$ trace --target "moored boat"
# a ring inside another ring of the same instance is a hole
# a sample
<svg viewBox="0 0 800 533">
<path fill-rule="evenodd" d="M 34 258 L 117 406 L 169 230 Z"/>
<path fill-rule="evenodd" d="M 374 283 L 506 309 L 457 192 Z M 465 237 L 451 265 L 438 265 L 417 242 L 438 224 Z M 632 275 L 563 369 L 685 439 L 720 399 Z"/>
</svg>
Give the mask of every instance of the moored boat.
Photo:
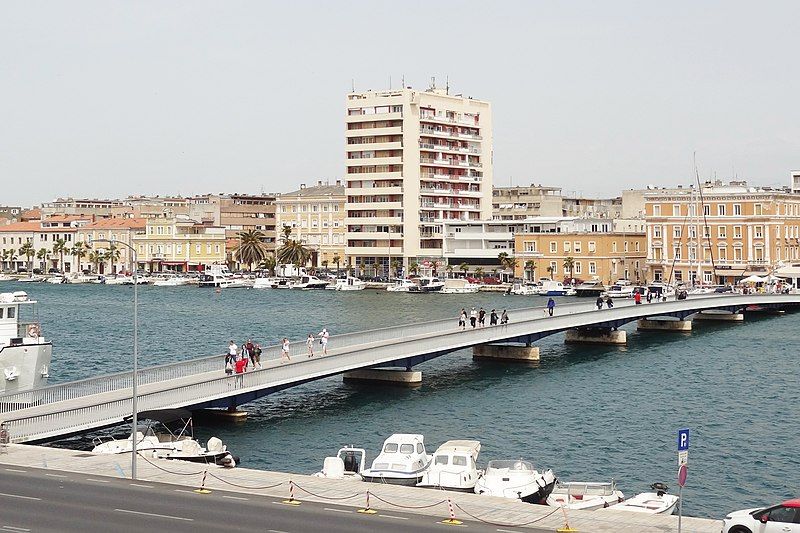
<svg viewBox="0 0 800 533">
<path fill-rule="evenodd" d="M 12 293 L 0 293 L 0 395 L 24 391 L 45 386 L 48 378 L 52 352 L 52 343 L 44 338 L 35 308 L 37 302 L 30 299 L 25 291 L 17 291 Z"/>
<path fill-rule="evenodd" d="M 321 471 L 314 474 L 315 477 L 320 477 L 330 479 L 362 480 L 361 473 L 364 467 L 366 460 L 366 452 L 363 448 L 343 447 L 338 451 L 336 456 L 332 457 L 326 457 L 323 463 L 323 467 Z"/>
<path fill-rule="evenodd" d="M 638 494 L 613 506 L 613 510 L 632 512 L 647 514 L 671 514 L 674 510 L 678 502 L 679 496 L 668 494 L 668 486 L 662 483 L 654 483 L 650 486 L 653 492 L 647 492 Z"/>
<path fill-rule="evenodd" d="M 335 283 L 324 287 L 329 290 L 348 291 L 358 291 L 366 289 L 366 283 L 358 278 L 352 276 L 348 276 L 345 278 L 340 278 L 336 279 Z"/>
<path fill-rule="evenodd" d="M 385 440 L 381 453 L 375 458 L 370 468 L 361 472 L 364 481 L 371 482 L 414 486 L 421 481 L 424 472 L 429 466 L 431 457 L 425 453 L 424 436 L 416 434 L 394 434 Z"/>
<path fill-rule="evenodd" d="M 579 297 L 596 298 L 603 295 L 606 291 L 606 289 L 602 282 L 598 281 L 588 281 L 590 282 L 585 282 L 575 287 L 575 295 Z"/>
<path fill-rule="evenodd" d="M 546 501 L 548 505 L 556 507 L 564 507 L 571 510 L 593 510 L 610 506 L 623 501 L 625 495 L 618 489 L 613 481 L 611 483 L 581 482 L 557 482 Z"/>
<path fill-rule="evenodd" d="M 413 293 L 429 293 L 441 291 L 445 284 L 438 277 L 421 277 L 417 279 L 417 284 L 409 288 L 408 292 Z"/>
<path fill-rule="evenodd" d="M 435 451 L 429 468 L 424 472 L 421 480 L 417 486 L 464 492 L 474 492 L 474 487 L 484 472 L 477 468 L 477 460 L 481 446 L 479 441 L 471 440 L 449 440 L 444 443 Z"/>
<path fill-rule="evenodd" d="M 476 293 L 479 291 L 480 285 L 471 283 L 467 280 L 462 278 L 454 278 L 444 280 L 444 285 L 439 292 L 443 294 L 465 294 Z"/>
<path fill-rule="evenodd" d="M 409 292 L 411 288 L 417 286 L 412 280 L 408 279 L 395 279 L 391 285 L 387 286 L 386 291 L 391 292 Z"/>
<path fill-rule="evenodd" d="M 545 502 L 547 498 L 553 490 L 556 480 L 554 473 L 550 469 L 540 472 L 534 468 L 532 462 L 521 460 L 494 460 L 489 462 L 484 474 L 475 485 L 474 492 L 478 494 L 503 497 L 513 499 L 518 499 L 524 502 L 537 504 Z"/>
</svg>

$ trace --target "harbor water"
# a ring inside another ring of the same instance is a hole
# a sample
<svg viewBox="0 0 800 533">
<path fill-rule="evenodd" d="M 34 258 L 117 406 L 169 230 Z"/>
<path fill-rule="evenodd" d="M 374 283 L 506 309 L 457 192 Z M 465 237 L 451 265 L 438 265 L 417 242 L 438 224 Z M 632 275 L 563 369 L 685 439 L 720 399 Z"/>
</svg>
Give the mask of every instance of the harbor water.
<svg viewBox="0 0 800 533">
<path fill-rule="evenodd" d="M 474 362 L 469 351 L 456 352 L 423 364 L 423 386 L 413 389 L 343 384 L 339 376 L 293 388 L 246 405 L 247 423 L 196 427 L 201 440 L 217 434 L 249 468 L 311 473 L 320 469 L 324 457 L 349 444 L 366 448 L 370 462 L 390 433 L 423 433 L 429 454 L 448 438 L 475 438 L 483 443 L 480 460 L 524 458 L 553 469 L 563 481 L 616 481 L 627 496 L 647 490 L 651 483 L 662 480 L 677 492 L 677 429 L 691 428 L 688 483 L 684 490 L 685 514 L 719 518 L 731 510 L 762 505 L 799 495 L 800 463 L 796 450 L 800 429 L 797 351 L 800 313 L 750 319 L 738 324 L 698 323 L 692 333 L 638 333 L 629 325 L 627 347 L 565 346 L 560 334 L 542 340 L 538 366 Z M 461 307 L 507 308 L 513 322 L 515 308 L 543 306 L 546 299 L 488 293 L 468 295 L 413 295 L 370 290 L 356 292 L 231 289 L 219 292 L 193 287 L 139 287 L 140 366 L 223 353 L 229 340 L 276 344 L 285 336 L 297 341 L 326 327 L 334 335 L 359 330 L 450 317 L 455 321 Z M 125 370 L 131 367 L 132 319 L 132 286 L 24 284 L 3 282 L 0 291 L 25 290 L 38 301 L 44 334 L 54 342 L 51 384 Z M 88 439 L 71 440 L 70 446 L 91 447 Z"/>
</svg>

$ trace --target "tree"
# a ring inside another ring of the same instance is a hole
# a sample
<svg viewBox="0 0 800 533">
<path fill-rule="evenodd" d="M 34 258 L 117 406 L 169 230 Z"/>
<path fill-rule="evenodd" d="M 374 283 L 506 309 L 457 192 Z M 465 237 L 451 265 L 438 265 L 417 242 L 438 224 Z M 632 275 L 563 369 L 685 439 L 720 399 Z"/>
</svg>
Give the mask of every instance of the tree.
<svg viewBox="0 0 800 533">
<path fill-rule="evenodd" d="M 390 267 L 394 273 L 394 277 L 397 277 L 399 271 L 402 266 L 402 264 L 399 260 L 395 259 L 391 261 Z"/>
<path fill-rule="evenodd" d="M 547 267 L 547 271 L 551 280 L 552 280 L 553 274 L 555 270 L 555 269 L 552 264 Z"/>
<path fill-rule="evenodd" d="M 119 261 L 121 255 L 120 250 L 116 247 L 114 243 L 110 243 L 108 248 L 103 255 L 103 260 L 109 260 L 109 273 L 114 273 L 114 263 Z"/>
<path fill-rule="evenodd" d="M 63 272 L 65 271 L 64 258 L 64 254 L 67 249 L 67 244 L 65 239 L 61 238 L 54 242 L 52 248 L 52 252 L 59 255 L 59 269 Z"/>
<path fill-rule="evenodd" d="M 321 263 L 326 272 L 328 271 L 329 260 L 323 260 Z"/>
<path fill-rule="evenodd" d="M 420 267 L 418 263 L 413 261 L 411 262 L 410 262 L 408 267 L 410 272 L 411 272 L 416 275 L 419 271 Z"/>
<path fill-rule="evenodd" d="M 481 267 L 477 267 L 475 271 L 475 277 L 479 279 L 482 279 L 484 275 L 484 269 Z"/>
<path fill-rule="evenodd" d="M 510 270 L 512 278 L 514 275 L 515 269 L 518 264 L 518 260 L 514 257 L 508 255 L 504 258 L 503 262 L 505 269 Z"/>
<path fill-rule="evenodd" d="M 505 252 L 500 252 L 497 257 L 499 262 L 501 266 L 504 265 L 504 264 L 506 260 L 509 256 L 509 254 Z"/>
<path fill-rule="evenodd" d="M 534 274 L 536 267 L 535 261 L 531 260 L 527 260 L 524 265 L 524 269 L 525 271 L 530 273 L 529 279 L 532 281 L 535 279 Z"/>
<path fill-rule="evenodd" d="M 31 241 L 27 241 L 19 248 L 18 252 L 20 256 L 24 256 L 27 258 L 28 272 L 31 273 L 32 269 L 32 260 L 36 252 Z"/>
<path fill-rule="evenodd" d="M 566 257 L 563 262 L 563 266 L 565 273 L 566 277 L 571 277 L 575 262 L 574 258 L 570 257 Z"/>
<path fill-rule="evenodd" d="M 340 266 L 341 258 L 339 254 L 334 254 L 333 258 L 332 256 L 332 260 L 336 265 L 337 271 L 337 275 L 340 269 Z"/>
<path fill-rule="evenodd" d="M 458 268 L 462 271 L 465 277 L 469 269 L 469 265 L 465 262 L 464 262 L 460 264 Z"/>
<path fill-rule="evenodd" d="M 264 244 L 265 234 L 258 230 L 249 230 L 238 233 L 239 244 L 234 253 L 237 261 L 248 265 L 248 270 L 252 270 L 252 264 L 257 264 L 264 260 L 267 254 Z"/>
<path fill-rule="evenodd" d="M 99 272 L 99 265 L 103 260 L 103 252 L 96 250 L 91 250 L 88 254 L 88 259 L 93 266 L 93 272 Z"/>
<path fill-rule="evenodd" d="M 291 226 L 285 225 L 283 225 L 282 230 L 282 242 L 287 243 L 290 239 L 292 230 Z"/>
<path fill-rule="evenodd" d="M 3 258 L 4 262 L 7 261 L 9 270 L 13 270 L 14 266 L 14 263 L 17 259 L 16 251 L 13 249 L 8 249 L 3 251 Z"/>
<path fill-rule="evenodd" d="M 80 242 L 76 242 L 72 249 L 72 255 L 77 259 L 76 261 L 77 271 L 80 272 L 81 270 L 81 260 L 87 255 L 88 251 L 85 246 L 84 242 L 78 241 Z"/>
<path fill-rule="evenodd" d="M 276 252 L 278 262 L 285 264 L 292 264 L 298 267 L 302 266 L 306 264 L 311 255 L 311 251 L 303 245 L 300 241 L 292 239 L 287 239 L 281 247 Z"/>
<path fill-rule="evenodd" d="M 265 269 L 271 274 L 269 275 L 274 275 L 274 271 L 277 264 L 276 258 L 275 258 L 274 254 L 269 254 L 260 262 L 260 268 Z"/>
<path fill-rule="evenodd" d="M 40 268 L 44 268 L 42 269 L 47 271 L 46 262 L 50 254 L 49 250 L 46 248 L 40 248 L 37 252 L 35 257 L 40 260 Z"/>
<path fill-rule="evenodd" d="M 382 263 L 380 261 L 376 260 L 373 264 L 373 266 L 375 271 L 375 275 L 376 277 L 380 276 L 379 271 L 382 271 L 382 267 L 383 267 Z"/>
</svg>

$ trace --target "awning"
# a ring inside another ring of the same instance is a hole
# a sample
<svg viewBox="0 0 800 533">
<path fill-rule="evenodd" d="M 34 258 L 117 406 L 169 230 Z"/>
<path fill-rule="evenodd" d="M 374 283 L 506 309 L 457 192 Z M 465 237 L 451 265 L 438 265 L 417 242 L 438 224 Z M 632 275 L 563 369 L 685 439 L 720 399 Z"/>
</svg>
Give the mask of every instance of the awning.
<svg viewBox="0 0 800 533">
<path fill-rule="evenodd" d="M 163 265 L 174 266 L 186 265 L 187 263 L 184 261 L 163 261 L 162 263 Z"/>
<path fill-rule="evenodd" d="M 719 268 L 715 269 L 715 275 L 720 276 L 735 277 L 744 275 L 745 270 L 744 266 L 741 268 L 721 269 Z"/>
</svg>

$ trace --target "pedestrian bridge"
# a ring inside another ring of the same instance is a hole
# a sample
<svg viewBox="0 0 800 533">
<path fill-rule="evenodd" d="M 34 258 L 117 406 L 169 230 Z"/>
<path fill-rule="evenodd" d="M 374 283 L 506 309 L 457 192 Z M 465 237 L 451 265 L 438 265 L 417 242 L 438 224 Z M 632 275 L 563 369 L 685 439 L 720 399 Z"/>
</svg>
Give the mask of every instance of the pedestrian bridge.
<svg viewBox="0 0 800 533">
<path fill-rule="evenodd" d="M 461 330 L 455 318 L 331 336 L 328 356 L 306 357 L 304 340 L 292 343 L 293 360 L 281 365 L 279 346 L 264 349 L 262 356 L 263 369 L 236 376 L 225 375 L 223 354 L 141 369 L 138 373 L 138 409 L 142 411 L 172 408 L 233 408 L 270 394 L 305 383 L 359 369 L 389 367 L 411 368 L 423 362 L 457 350 L 494 343 L 523 343 L 528 345 L 544 337 L 569 330 L 609 331 L 639 319 L 662 317 L 683 320 L 702 311 L 715 310 L 735 314 L 749 308 L 782 309 L 800 305 L 800 294 L 781 295 L 719 295 L 695 296 L 685 300 L 636 305 L 628 300 L 611 309 L 596 310 L 593 300 L 558 306 L 554 317 L 548 317 L 543 307 L 511 310 L 509 324 Z M 37 390 L 0 396 L 0 420 L 6 420 L 13 442 L 40 442 L 122 423 L 132 413 L 132 374 L 128 372 L 109 375 L 56 385 Z"/>
</svg>

